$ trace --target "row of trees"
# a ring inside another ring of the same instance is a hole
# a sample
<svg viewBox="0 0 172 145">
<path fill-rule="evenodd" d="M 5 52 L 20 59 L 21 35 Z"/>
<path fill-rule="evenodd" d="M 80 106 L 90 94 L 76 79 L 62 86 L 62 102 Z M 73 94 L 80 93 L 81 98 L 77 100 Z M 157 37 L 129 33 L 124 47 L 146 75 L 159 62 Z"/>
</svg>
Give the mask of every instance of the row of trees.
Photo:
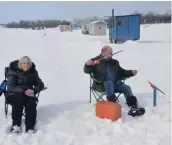
<svg viewBox="0 0 172 145">
<path fill-rule="evenodd" d="M 147 24 L 162 23 L 171 23 L 171 13 L 169 12 L 164 13 L 166 14 L 160 14 L 152 12 L 148 12 L 147 14 L 141 14 L 140 23 L 143 24 Z M 104 20 L 108 23 L 108 28 L 110 25 L 110 19 L 109 19 Z M 130 15 L 136 14 L 140 14 L 137 12 L 135 12 Z"/>
<path fill-rule="evenodd" d="M 44 28 L 48 28 L 57 27 L 59 25 L 69 25 L 70 23 L 69 21 L 63 20 L 45 20 L 29 21 L 21 20 L 21 21 L 17 23 L 17 22 L 8 23 L 6 26 L 8 28 L 30 28 L 34 29 L 37 28 L 39 29 Z"/>
<path fill-rule="evenodd" d="M 11 28 L 33 28 L 31 29 L 38 28 L 48 28 L 57 27 L 59 25 L 68 25 L 72 23 L 70 21 L 62 20 L 43 20 L 31 21 L 27 21 L 21 20 L 21 21 L 17 23 L 17 22 L 8 23 L 6 26 L 6 27 Z M 169 11 L 165 12 L 167 13 L 161 14 L 156 13 L 152 12 L 148 12 L 147 14 L 141 14 L 141 24 L 161 23 L 171 23 L 171 12 Z M 109 20 L 107 18 L 103 17 L 102 18 L 95 16 L 91 17 L 89 17 L 81 19 L 79 19 L 75 18 L 74 21 L 77 26 L 81 27 L 82 24 L 87 24 L 93 21 L 102 20 L 106 20 L 104 21 L 109 22 Z M 139 12 L 135 11 L 135 12 L 131 14 L 139 14 Z"/>
<path fill-rule="evenodd" d="M 163 14 L 159 14 L 154 12 L 149 12 L 146 14 L 141 14 L 141 24 L 145 24 L 146 22 L 146 24 L 157 23 L 171 23 L 171 13 L 172 12 L 168 11 L 167 12 Z M 133 14 L 138 14 L 138 12 L 134 12 Z"/>
<path fill-rule="evenodd" d="M 141 24 L 154 23 L 171 23 L 171 13 L 172 12 L 168 11 L 167 12 L 163 14 L 159 14 L 154 12 L 149 12 L 146 14 L 141 14 Z M 103 20 L 107 22 L 108 22 L 109 18 L 108 20 L 108 17 L 103 17 L 101 18 L 97 16 L 92 16 L 94 17 L 87 17 L 82 19 L 76 18 L 74 20 L 77 24 L 81 25 L 82 24 L 86 24 L 92 22 L 92 21 Z M 132 13 L 131 14 L 131 15 L 135 14 L 139 14 L 140 13 L 136 11 Z"/>
</svg>

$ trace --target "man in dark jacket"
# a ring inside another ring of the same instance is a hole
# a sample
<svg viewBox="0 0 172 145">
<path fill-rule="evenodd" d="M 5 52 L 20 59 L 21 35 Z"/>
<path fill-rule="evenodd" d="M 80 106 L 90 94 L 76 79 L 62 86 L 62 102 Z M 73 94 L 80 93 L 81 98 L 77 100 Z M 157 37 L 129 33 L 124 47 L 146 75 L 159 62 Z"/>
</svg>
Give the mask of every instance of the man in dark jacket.
<svg viewBox="0 0 172 145">
<path fill-rule="evenodd" d="M 25 118 L 26 132 L 30 132 L 30 133 L 34 132 L 34 127 L 36 122 L 37 110 L 36 112 L 37 101 L 35 95 L 41 91 L 44 87 L 44 84 L 41 79 L 40 79 L 35 65 L 28 56 L 24 56 L 19 60 L 14 61 L 10 63 L 9 69 L 7 73 L 7 83 L 8 101 L 11 103 L 12 107 L 12 123 L 11 132 L 19 133 L 21 124 L 21 120 L 23 111 L 23 108 L 25 108 Z"/>
<path fill-rule="evenodd" d="M 133 94 L 131 89 L 130 86 L 126 85 L 120 80 L 124 78 L 134 76 L 138 73 L 137 72 L 136 70 L 126 70 L 124 69 L 120 66 L 118 61 L 114 59 L 112 59 L 112 56 L 111 56 L 113 52 L 111 47 L 107 46 L 104 46 L 102 49 L 101 54 L 98 56 L 89 60 L 85 63 L 84 70 L 85 73 L 89 74 L 93 73 L 93 77 L 100 82 L 102 82 L 104 86 L 108 102 L 109 101 L 116 102 L 116 99 L 115 92 L 124 93 L 124 95 L 126 98 L 127 103 L 131 108 L 128 113 L 130 115 L 135 116 L 139 116 L 144 114 L 145 113 L 145 109 L 138 106 L 137 99 Z M 106 58 L 104 59 L 103 59 L 97 64 L 95 64 L 95 61 L 100 59 L 102 58 Z"/>
</svg>

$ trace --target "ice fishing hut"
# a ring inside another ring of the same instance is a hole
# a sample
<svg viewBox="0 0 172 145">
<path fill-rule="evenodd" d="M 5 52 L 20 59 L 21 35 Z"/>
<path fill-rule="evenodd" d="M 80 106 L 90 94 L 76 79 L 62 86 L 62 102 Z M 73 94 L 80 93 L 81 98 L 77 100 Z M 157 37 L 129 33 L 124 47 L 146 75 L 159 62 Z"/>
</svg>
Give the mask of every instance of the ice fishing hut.
<svg viewBox="0 0 172 145">
<path fill-rule="evenodd" d="M 115 42 L 116 43 L 121 41 L 134 40 L 139 40 L 140 38 L 140 14 L 132 15 L 116 16 L 114 16 L 114 9 L 112 9 L 112 15 L 109 19 L 108 21 L 109 27 L 109 39 L 111 43 Z"/>
<path fill-rule="evenodd" d="M 104 21 L 94 21 L 88 24 L 88 30 L 90 35 L 106 35 L 107 27 L 107 23 Z"/>
</svg>

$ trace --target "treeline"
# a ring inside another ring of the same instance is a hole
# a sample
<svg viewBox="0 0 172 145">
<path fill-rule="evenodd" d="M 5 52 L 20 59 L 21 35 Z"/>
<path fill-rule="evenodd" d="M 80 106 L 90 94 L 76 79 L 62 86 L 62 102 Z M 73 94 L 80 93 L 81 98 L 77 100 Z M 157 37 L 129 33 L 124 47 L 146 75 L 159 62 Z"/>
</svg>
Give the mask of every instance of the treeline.
<svg viewBox="0 0 172 145">
<path fill-rule="evenodd" d="M 9 28 L 23 28 L 27 29 L 28 28 L 37 29 L 50 28 L 57 27 L 59 25 L 70 25 L 71 23 L 70 21 L 64 20 L 46 20 L 28 21 L 22 20 L 19 22 L 14 22 L 6 24 L 6 27 Z M 141 24 L 145 24 L 162 23 L 171 23 L 171 13 L 172 12 L 168 11 L 167 12 L 163 14 L 159 14 L 154 12 L 149 12 L 146 14 L 141 14 Z M 104 17 L 93 16 L 93 17 L 82 18 L 80 19 L 76 18 L 74 19 L 75 25 L 81 27 L 83 23 L 84 24 L 87 24 L 93 21 L 102 20 L 107 21 L 105 22 L 109 23 L 109 19 L 108 19 Z M 138 14 L 140 13 L 136 11 L 132 13 L 130 14 Z"/>
<path fill-rule="evenodd" d="M 14 22 L 6 24 L 6 27 L 9 28 L 27 28 L 25 29 L 30 28 L 34 29 L 37 28 L 37 29 L 50 28 L 57 27 L 59 25 L 70 25 L 70 22 L 65 20 L 44 20 L 30 21 L 22 20 L 18 22 Z"/>
<path fill-rule="evenodd" d="M 148 12 L 147 14 L 141 14 L 141 24 L 146 24 L 161 23 L 171 23 L 171 12 L 167 12 L 164 14 L 160 14 L 152 12 Z"/>
<path fill-rule="evenodd" d="M 171 23 L 171 13 L 172 12 L 168 11 L 167 12 L 163 14 L 159 14 L 154 12 L 149 12 L 146 14 L 141 14 L 140 13 L 136 11 L 132 13 L 131 14 L 131 15 L 135 14 L 139 14 L 142 15 L 141 16 L 140 20 L 141 24 L 162 23 Z M 108 24 L 108 28 L 110 24 L 110 19 L 107 17 L 101 17 L 101 18 L 97 16 L 91 16 L 93 17 L 82 18 L 78 19 L 80 18 L 75 18 L 74 21 L 75 22 L 80 26 L 82 26 L 82 24 L 87 24 L 93 21 L 103 20 L 107 22 Z M 130 15 L 129 13 L 128 15 Z"/>
<path fill-rule="evenodd" d="M 171 23 L 171 13 L 169 12 L 164 13 L 166 14 L 160 14 L 152 12 L 148 12 L 147 14 L 141 14 L 140 17 L 141 15 L 140 22 L 142 24 L 147 24 L 162 23 Z M 130 15 L 139 14 L 138 12 L 137 12 L 135 12 Z M 109 21 L 110 23 L 109 19 L 104 20 L 108 23 L 109 26 Z"/>
</svg>

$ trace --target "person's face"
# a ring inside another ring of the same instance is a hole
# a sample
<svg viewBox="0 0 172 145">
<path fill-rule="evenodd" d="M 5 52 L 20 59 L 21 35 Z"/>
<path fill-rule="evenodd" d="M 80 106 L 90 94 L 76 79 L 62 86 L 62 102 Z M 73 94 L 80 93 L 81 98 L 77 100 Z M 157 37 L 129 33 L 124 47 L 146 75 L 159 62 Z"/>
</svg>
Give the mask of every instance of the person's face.
<svg viewBox="0 0 172 145">
<path fill-rule="evenodd" d="M 106 57 L 107 56 L 112 55 L 113 51 L 112 52 L 112 48 L 108 47 L 102 52 L 102 55 Z"/>
<path fill-rule="evenodd" d="M 31 63 L 29 62 L 23 62 L 21 65 L 21 66 L 24 71 L 28 71 L 30 69 Z"/>
</svg>

